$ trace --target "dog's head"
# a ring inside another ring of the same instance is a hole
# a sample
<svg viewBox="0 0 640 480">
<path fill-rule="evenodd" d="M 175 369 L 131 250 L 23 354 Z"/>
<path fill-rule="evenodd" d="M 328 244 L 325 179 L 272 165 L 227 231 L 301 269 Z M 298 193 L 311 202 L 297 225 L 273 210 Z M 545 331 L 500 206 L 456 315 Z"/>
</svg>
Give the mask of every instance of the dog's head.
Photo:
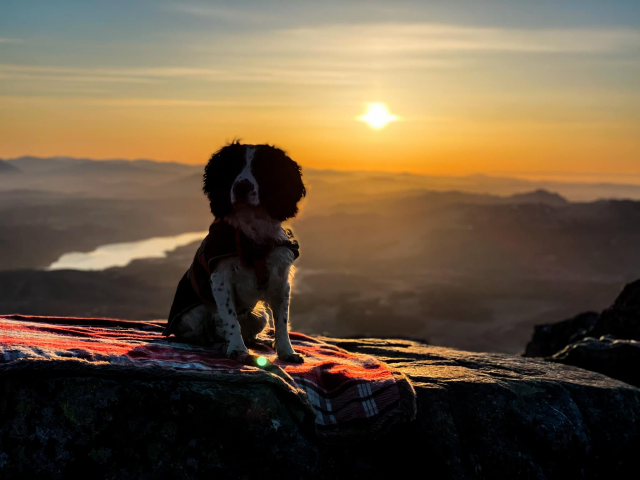
<svg viewBox="0 0 640 480">
<path fill-rule="evenodd" d="M 210 202 L 211 211 L 216 218 L 223 218 L 229 215 L 235 207 L 246 206 L 264 207 L 272 218 L 282 221 L 294 217 L 298 211 L 298 203 L 306 194 L 299 165 L 286 155 L 284 151 L 269 145 L 245 145 L 235 141 L 213 154 L 205 168 L 203 190 Z"/>
</svg>

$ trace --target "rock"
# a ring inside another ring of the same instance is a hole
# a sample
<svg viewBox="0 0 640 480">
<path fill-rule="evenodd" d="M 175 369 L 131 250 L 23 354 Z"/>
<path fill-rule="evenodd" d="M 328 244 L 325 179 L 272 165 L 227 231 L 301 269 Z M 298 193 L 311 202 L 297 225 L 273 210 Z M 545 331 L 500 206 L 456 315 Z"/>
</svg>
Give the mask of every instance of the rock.
<svg viewBox="0 0 640 480">
<path fill-rule="evenodd" d="M 60 376 L 46 378 L 20 371 L 20 375 L 4 376 L 0 393 L 2 421 L 0 427 L 0 478 L 83 478 L 85 472 L 100 473 L 101 478 L 144 479 L 169 478 L 236 478 L 261 473 L 266 478 L 274 478 L 284 471 L 294 470 L 307 478 L 318 468 L 321 459 L 319 450 L 288 406 L 279 392 L 268 385 L 257 384 L 250 387 L 190 380 L 180 381 L 151 378 L 128 379 Z"/>
<path fill-rule="evenodd" d="M 592 330 L 588 332 L 588 336 L 596 338 L 606 335 L 612 335 L 621 339 L 627 339 L 640 340 L 640 279 L 625 286 L 622 292 L 611 307 L 603 311 Z"/>
<path fill-rule="evenodd" d="M 640 342 L 633 340 L 619 340 L 612 337 L 604 336 L 599 339 L 588 337 L 569 345 L 551 357 L 550 360 L 561 363 L 575 366 L 604 374 L 611 377 L 631 384 L 640 387 Z"/>
<path fill-rule="evenodd" d="M 613 305 L 605 310 L 599 315 L 591 311 L 558 323 L 536 326 L 532 340 L 527 345 L 524 356 L 533 357 L 544 357 L 548 360 L 574 366 L 601 373 L 640 387 L 640 279 L 625 286 Z"/>
<path fill-rule="evenodd" d="M 556 323 L 535 326 L 532 340 L 527 344 L 524 356 L 537 357 L 545 357 L 554 355 L 565 347 L 584 338 L 589 337 L 596 339 L 603 336 L 611 336 L 622 339 L 640 340 L 640 279 L 625 286 L 623 290 L 612 305 L 600 314 L 593 312 L 582 313 L 573 318 Z"/>
<path fill-rule="evenodd" d="M 421 475 L 440 479 L 551 478 L 637 478 L 637 453 L 640 448 L 640 389 L 599 374 L 552 362 L 497 354 L 472 353 L 400 340 L 352 339 L 323 339 L 348 350 L 376 355 L 413 378 L 419 409 L 417 421 L 395 426 L 387 435 L 374 441 L 359 439 L 351 445 L 330 445 L 316 440 L 306 419 L 270 385 L 243 386 L 213 383 L 186 378 L 183 382 L 142 373 L 133 377 L 114 375 L 108 377 L 3 373 L 0 391 L 0 476 L 4 478 L 76 478 L 88 472 L 101 478 L 341 478 Z"/>
<path fill-rule="evenodd" d="M 406 342 L 375 340 L 335 341 L 340 347 L 357 352 L 377 355 L 412 378 L 418 397 L 418 418 L 415 423 L 396 430 L 380 446 L 381 453 L 388 449 L 413 468 L 435 478 L 533 478 L 540 479 L 563 478 L 637 478 L 636 456 L 640 445 L 640 390 L 599 374 L 538 360 L 495 354 L 467 352 Z M 369 458 L 370 472 L 376 468 Z"/>
<path fill-rule="evenodd" d="M 558 352 L 578 338 L 582 338 L 590 329 L 594 327 L 600 315 L 595 312 L 585 312 L 574 317 L 557 323 L 538 325 L 534 326 L 534 334 L 531 341 L 527 344 L 524 356 L 531 357 L 545 357 L 550 356 Z"/>
</svg>

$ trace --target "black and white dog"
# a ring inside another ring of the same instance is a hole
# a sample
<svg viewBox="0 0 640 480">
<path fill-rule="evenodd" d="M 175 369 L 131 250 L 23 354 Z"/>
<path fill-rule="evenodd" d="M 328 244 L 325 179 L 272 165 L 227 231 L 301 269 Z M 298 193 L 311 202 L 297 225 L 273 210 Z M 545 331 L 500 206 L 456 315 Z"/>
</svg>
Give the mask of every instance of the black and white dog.
<svg viewBox="0 0 640 480">
<path fill-rule="evenodd" d="M 203 344 L 226 343 L 226 355 L 232 358 L 243 357 L 249 353 L 247 347 L 260 342 L 257 336 L 267 326 L 271 310 L 275 331 L 275 346 L 279 360 L 302 363 L 304 358 L 294 352 L 288 335 L 290 294 L 294 270 L 293 263 L 300 251 L 291 231 L 282 229 L 282 222 L 295 216 L 298 211 L 298 203 L 306 194 L 299 165 L 279 149 L 268 145 L 246 145 L 235 142 L 222 148 L 212 156 L 205 168 L 203 189 L 210 202 L 210 210 L 216 218 L 197 252 L 192 265 L 179 283 L 164 335 L 174 334 L 179 340 Z"/>
</svg>

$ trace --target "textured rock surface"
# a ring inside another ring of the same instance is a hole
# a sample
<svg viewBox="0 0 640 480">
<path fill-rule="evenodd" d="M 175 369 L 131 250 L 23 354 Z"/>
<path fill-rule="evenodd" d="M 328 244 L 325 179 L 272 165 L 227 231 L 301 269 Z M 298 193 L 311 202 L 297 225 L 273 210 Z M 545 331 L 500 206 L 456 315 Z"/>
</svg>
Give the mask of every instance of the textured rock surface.
<svg viewBox="0 0 640 480">
<path fill-rule="evenodd" d="M 198 478 L 205 474 L 212 478 L 229 478 L 229 464 L 234 466 L 234 476 L 241 476 L 262 471 L 267 479 L 274 477 L 283 469 L 293 469 L 303 475 L 309 475 L 319 463 L 319 451 L 307 437 L 277 391 L 266 385 L 256 385 L 251 388 L 205 382 L 79 377 L 39 378 L 33 374 L 26 377 L 14 375 L 3 379 L 0 389 L 0 407 L 2 422 L 0 426 L 0 478 L 83 478 L 81 474 L 102 472 L 106 478 Z"/>
<path fill-rule="evenodd" d="M 588 336 L 598 338 L 604 335 L 612 335 L 621 339 L 627 339 L 640 340 L 640 279 L 625 286 L 623 290 L 612 306 L 602 312 L 593 329 L 588 332 Z"/>
<path fill-rule="evenodd" d="M 495 354 L 472 353 L 399 341 L 337 341 L 342 348 L 363 353 L 375 354 L 408 374 L 413 380 L 418 396 L 418 420 L 386 440 L 382 448 L 394 447 L 396 457 L 434 474 L 434 478 L 536 478 L 637 478 L 636 456 L 640 448 L 640 390 L 598 374 L 547 362 Z"/>
<path fill-rule="evenodd" d="M 585 312 L 574 317 L 563 321 L 551 324 L 536 325 L 534 328 L 534 333 L 531 341 L 527 344 L 524 356 L 533 357 L 543 357 L 552 356 L 574 341 L 583 338 L 595 325 L 598 320 L 600 315 L 595 312 Z"/>
<path fill-rule="evenodd" d="M 604 336 L 599 339 L 587 337 L 566 347 L 551 357 L 550 360 L 568 365 L 572 365 L 589 370 L 601 373 L 636 386 L 640 386 L 640 342 L 633 340 L 620 340 L 610 337 Z"/>
<path fill-rule="evenodd" d="M 417 391 L 419 410 L 417 421 L 398 426 L 378 441 L 361 440 L 345 447 L 319 443 L 280 393 L 263 384 L 250 388 L 194 381 L 169 381 L 158 378 L 39 377 L 35 375 L 4 375 L 0 384 L 0 478 L 74 478 L 81 474 L 101 478 L 288 478 L 380 477 L 384 472 L 399 475 L 412 473 L 434 478 L 565 478 L 637 478 L 637 453 L 640 449 L 640 390 L 597 373 L 545 361 L 500 355 L 463 352 L 405 341 L 325 339 L 351 351 L 378 355 L 412 377 Z"/>
<path fill-rule="evenodd" d="M 636 386 L 640 386 L 640 279 L 626 286 L 612 305 L 600 314 L 589 312 L 581 314 L 571 319 L 553 324 L 535 326 L 533 338 L 528 344 L 524 355 L 531 357 L 544 357 L 548 360 L 578 367 L 608 375 Z"/>
</svg>

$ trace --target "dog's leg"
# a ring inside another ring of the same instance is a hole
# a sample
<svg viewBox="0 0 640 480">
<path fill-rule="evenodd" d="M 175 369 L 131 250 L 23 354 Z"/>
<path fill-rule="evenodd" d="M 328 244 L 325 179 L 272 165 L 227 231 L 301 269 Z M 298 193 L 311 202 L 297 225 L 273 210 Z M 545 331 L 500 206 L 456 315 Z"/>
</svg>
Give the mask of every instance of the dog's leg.
<svg viewBox="0 0 640 480">
<path fill-rule="evenodd" d="M 176 324 L 173 332 L 178 340 L 182 342 L 204 345 L 210 345 L 221 340 L 216 338 L 216 332 L 214 316 L 215 312 L 212 308 L 205 305 L 199 305 L 184 313 L 175 320 Z"/>
<path fill-rule="evenodd" d="M 257 345 L 263 346 L 264 345 L 270 346 L 273 342 L 265 339 L 259 339 L 258 336 L 264 329 L 268 323 L 269 318 L 265 308 L 255 308 L 254 310 L 238 315 L 238 319 L 241 329 L 241 333 L 246 346 L 252 348 Z"/>
<path fill-rule="evenodd" d="M 239 323 L 237 317 L 231 290 L 231 286 L 224 272 L 214 272 L 210 278 L 211 286 L 213 295 L 221 322 L 221 330 L 219 334 L 224 337 L 227 343 L 227 357 L 232 358 L 250 354 L 243 340 Z"/>
<path fill-rule="evenodd" d="M 271 304 L 274 316 L 275 338 L 276 349 L 279 360 L 295 363 L 304 363 L 303 357 L 294 351 L 290 341 L 288 329 L 289 323 L 289 311 L 291 287 L 290 281 L 286 278 L 280 285 L 281 287 L 273 294 Z"/>
</svg>

